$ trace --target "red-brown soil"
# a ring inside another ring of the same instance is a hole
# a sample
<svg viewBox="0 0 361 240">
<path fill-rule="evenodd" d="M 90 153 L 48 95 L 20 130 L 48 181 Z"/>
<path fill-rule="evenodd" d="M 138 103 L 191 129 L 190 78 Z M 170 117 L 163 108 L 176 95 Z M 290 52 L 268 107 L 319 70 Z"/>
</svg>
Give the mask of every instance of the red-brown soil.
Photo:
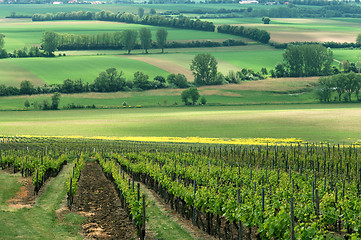
<svg viewBox="0 0 361 240">
<path fill-rule="evenodd" d="M 85 165 L 80 178 L 77 193 L 74 198 L 72 209 L 85 216 L 88 218 L 86 223 L 82 225 L 83 233 L 87 238 L 94 239 L 136 239 L 135 229 L 132 224 L 125 210 L 121 208 L 121 204 L 119 198 L 112 182 L 106 178 L 98 163 L 88 162 Z"/>
</svg>

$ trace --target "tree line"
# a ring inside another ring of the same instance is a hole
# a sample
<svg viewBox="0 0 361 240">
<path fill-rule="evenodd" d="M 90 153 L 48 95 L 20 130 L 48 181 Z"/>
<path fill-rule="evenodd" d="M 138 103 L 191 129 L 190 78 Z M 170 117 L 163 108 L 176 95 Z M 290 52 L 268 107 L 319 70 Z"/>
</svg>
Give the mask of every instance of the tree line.
<svg viewBox="0 0 361 240">
<path fill-rule="evenodd" d="M 111 32 L 113 33 L 84 34 L 80 35 L 64 33 L 57 33 L 58 40 L 58 50 L 86 50 L 109 49 L 123 49 L 127 37 L 123 36 L 124 32 Z M 189 48 L 210 47 L 233 46 L 237 46 L 246 45 L 246 43 L 240 40 L 229 39 L 222 42 L 208 41 L 199 41 L 181 42 L 173 41 L 169 42 L 166 40 L 167 36 L 167 30 L 156 31 L 156 41 L 153 41 L 151 32 L 143 28 L 141 28 L 135 35 L 136 30 L 131 30 L 136 37 L 133 49 L 143 49 L 174 48 Z"/>
<path fill-rule="evenodd" d="M 270 35 L 268 31 L 257 29 L 259 28 L 252 28 L 241 26 L 221 25 L 217 27 L 217 31 L 221 33 L 224 33 L 233 35 L 240 36 L 252 39 L 258 41 L 262 43 L 268 43 L 270 39 Z"/>
<path fill-rule="evenodd" d="M 355 96 L 357 101 L 360 101 L 361 75 L 353 72 L 348 73 L 344 73 L 331 76 L 327 77 L 321 77 L 318 81 L 317 97 L 321 102 L 340 101 L 351 102 L 353 93 Z M 333 95 L 335 97 L 332 99 Z"/>
<path fill-rule="evenodd" d="M 135 72 L 132 80 L 127 80 L 124 76 L 122 71 L 119 71 L 115 68 L 109 68 L 99 74 L 92 83 L 84 82 L 80 79 L 77 80 L 65 79 L 62 84 L 47 85 L 35 87 L 30 81 L 26 80 L 22 81 L 19 88 L 12 86 L 0 85 L 0 96 L 21 95 L 43 94 L 56 92 L 63 93 L 103 92 L 130 91 L 138 91 L 154 89 L 169 88 L 188 88 L 193 86 L 216 85 L 235 83 L 239 83 L 245 80 L 251 80 L 264 79 L 264 74 L 267 74 L 267 70 L 263 67 L 261 73 L 257 73 L 250 69 L 243 69 L 237 72 L 231 71 L 225 76 L 217 70 L 217 62 L 214 57 L 207 53 L 203 53 L 195 56 L 191 63 L 190 67 L 193 72 L 195 79 L 194 83 L 188 82 L 187 78 L 182 74 L 169 74 L 166 78 L 162 76 L 157 76 L 151 81 L 148 75 L 140 71 Z"/>
<path fill-rule="evenodd" d="M 169 74 L 166 79 L 162 76 L 157 76 L 152 80 L 150 80 L 148 75 L 140 71 L 135 72 L 132 80 L 126 80 L 122 71 L 119 71 L 115 68 L 109 68 L 99 74 L 92 83 L 85 82 L 80 79 L 76 80 L 67 79 L 61 84 L 46 85 L 35 87 L 30 81 L 26 80 L 22 81 L 19 88 L 17 87 L 0 84 L 0 96 L 25 95 L 55 93 L 57 92 L 62 93 L 72 93 L 95 92 L 106 92 L 129 91 L 136 91 L 166 88 L 189 88 L 192 84 L 188 82 L 186 77 L 182 74 Z"/>
<path fill-rule="evenodd" d="M 84 20 L 90 20 L 109 21 L 131 23 L 156 26 L 179 28 L 197 30 L 214 32 L 216 28 L 213 22 L 203 21 L 198 19 L 194 20 L 183 16 L 179 16 L 176 18 L 170 18 L 159 15 L 146 15 L 140 14 L 136 15 L 131 13 L 116 13 L 109 11 L 102 10 L 102 11 L 96 13 L 90 18 L 90 12 L 84 12 L 82 11 L 69 13 L 43 14 L 34 14 L 32 18 L 33 21 L 69 20 L 78 20 L 86 16 L 90 19 L 81 19 Z M 221 25 L 217 27 L 217 31 L 223 33 L 245 37 L 264 43 L 269 43 L 270 35 L 267 31 L 254 28 L 239 26 Z"/>
<path fill-rule="evenodd" d="M 278 49 L 286 49 L 288 46 L 293 45 L 303 45 L 316 44 L 320 44 L 327 48 L 357 48 L 361 47 L 361 37 L 359 42 L 356 38 L 356 42 L 336 42 L 332 41 L 324 42 L 311 42 L 313 41 L 307 42 L 301 42 L 299 41 L 295 42 L 283 43 L 279 43 L 271 41 L 269 41 L 269 45 L 270 45 Z"/>
<path fill-rule="evenodd" d="M 261 17 L 266 16 L 274 18 L 321 18 L 340 17 L 361 18 L 361 7 L 357 5 L 353 4 L 339 4 L 323 6 L 318 8 L 314 8 L 298 6 L 294 5 L 291 1 L 287 6 L 283 5 L 277 7 L 267 8 L 256 8 L 249 11 L 244 12 L 243 15 L 245 17 Z"/>
<path fill-rule="evenodd" d="M 45 14 L 41 14 L 37 13 L 32 16 L 32 21 L 41 21 L 64 20 L 90 20 L 109 21 L 131 23 L 147 25 L 159 26 L 168 27 L 189 29 L 205 31 L 209 31 L 213 32 L 216 28 L 212 22 L 191 19 L 183 16 L 176 18 L 168 18 L 164 16 L 156 15 L 145 15 L 141 17 L 137 15 L 130 13 L 116 13 L 109 11 L 102 10 L 102 11 L 96 13 L 80 11 L 76 12 L 66 13 L 62 12 L 54 14 L 49 13 Z"/>
</svg>

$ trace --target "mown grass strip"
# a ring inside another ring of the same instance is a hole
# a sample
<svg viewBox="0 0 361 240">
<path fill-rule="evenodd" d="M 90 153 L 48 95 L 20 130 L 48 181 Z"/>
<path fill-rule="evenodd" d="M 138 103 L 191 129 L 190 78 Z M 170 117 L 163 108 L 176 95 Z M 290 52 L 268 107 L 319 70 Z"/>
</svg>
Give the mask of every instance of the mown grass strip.
<svg viewBox="0 0 361 240">
<path fill-rule="evenodd" d="M 56 210 L 65 197 L 65 180 L 71 170 L 70 166 L 65 166 L 56 178 L 51 179 L 46 188 L 45 192 L 39 198 L 35 206 L 29 209 L 25 208 L 14 211 L 4 211 L 4 200 L 0 204 L 1 209 L 3 209 L 0 215 L 0 238 L 3 239 L 81 239 L 83 238 L 78 234 L 79 230 L 79 222 L 82 221 L 80 216 L 66 215 L 64 218 L 64 222 L 59 222 L 56 215 Z M 13 178 L 14 176 L 1 174 L 0 180 L 1 186 L 5 185 L 5 182 L 13 192 L 12 196 L 19 188 L 18 184 L 8 184 L 8 180 Z M 0 189 L 2 197 L 6 190 L 2 187 Z M 6 198 L 11 197 L 11 194 L 7 194 Z"/>
</svg>

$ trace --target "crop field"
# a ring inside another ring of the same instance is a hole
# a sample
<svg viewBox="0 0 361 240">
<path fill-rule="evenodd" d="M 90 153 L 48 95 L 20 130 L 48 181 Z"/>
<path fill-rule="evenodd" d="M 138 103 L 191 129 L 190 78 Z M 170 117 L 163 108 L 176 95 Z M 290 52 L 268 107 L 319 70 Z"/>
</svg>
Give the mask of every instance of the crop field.
<svg viewBox="0 0 361 240">
<path fill-rule="evenodd" d="M 313 19 L 315 18 L 309 19 L 301 18 L 297 19 L 293 18 L 272 18 L 270 24 L 267 25 L 263 24 L 260 18 L 232 18 L 228 19 L 208 19 L 216 24 L 223 24 L 240 25 L 252 27 L 255 27 L 269 31 L 271 35 L 271 40 L 277 42 L 287 42 L 306 41 L 325 42 L 329 41 L 340 42 L 355 42 L 357 35 L 361 30 L 360 20 L 349 18 Z"/>
<path fill-rule="evenodd" d="M 359 214 L 360 199 L 359 148 L 354 145 L 344 146 L 325 143 L 316 145 L 305 143 L 297 139 L 283 139 L 291 145 L 229 145 L 140 142 L 94 139 L 47 137 L 1 137 L 1 169 L 0 182 L 8 181 L 0 187 L 1 194 L 0 205 L 2 211 L 0 228 L 3 239 L 23 238 L 34 239 L 38 237 L 59 239 L 64 238 L 78 239 L 80 225 L 88 230 L 83 232 L 84 237 L 105 234 L 131 240 L 137 234 L 142 240 L 154 230 L 145 227 L 156 223 L 154 211 L 170 207 L 173 216 L 177 215 L 176 226 L 172 227 L 173 236 L 162 236 L 166 239 L 191 239 L 185 234 L 179 235 L 178 225 L 193 224 L 198 234 L 203 229 L 202 240 L 213 236 L 226 240 L 230 235 L 242 239 L 245 235 L 254 240 L 256 235 L 262 239 L 289 239 L 291 234 L 300 238 L 312 232 L 312 236 L 329 239 L 342 239 L 346 236 L 359 237 L 358 228 L 361 224 Z M 28 201 L 18 196 L 34 192 L 36 203 L 25 205 Z M 18 180 L 32 182 L 33 188 L 26 184 L 19 190 Z M 147 187 L 155 191 L 150 197 Z M 157 219 L 165 218 L 164 214 L 157 215 Z M 158 236 L 169 230 L 157 231 Z M 338 215 L 340 208 L 344 212 L 343 216 Z"/>
<path fill-rule="evenodd" d="M 19 49 L 25 46 L 38 45 L 41 43 L 42 33 L 46 31 L 53 31 L 58 33 L 81 34 L 95 34 L 100 33 L 122 31 L 127 29 L 138 30 L 143 27 L 149 28 L 152 32 L 153 38 L 155 41 L 155 33 L 160 27 L 145 25 L 117 23 L 113 22 L 91 21 L 60 21 L 38 22 L 33 22 L 30 20 L 25 20 L 22 19 L 18 20 L 6 20 L 0 21 L 0 32 L 5 35 L 5 49 L 11 51 L 15 49 Z M 230 38 L 237 39 L 240 37 L 221 33 L 200 31 L 183 29 L 165 28 L 168 32 L 168 41 L 208 40 L 225 40 Z"/>
<path fill-rule="evenodd" d="M 75 56 L 77 57 L 70 56 L 65 57 L 49 58 L 30 58 L 12 59 L 0 60 L 5 62 L 5 64 L 14 65 L 23 70 L 23 78 L 18 77 L 18 81 L 13 85 L 19 85 L 20 81 L 28 79 L 26 74 L 35 75 L 48 84 L 60 83 L 69 78 L 73 80 L 80 79 L 86 82 L 93 82 L 100 72 L 104 71 L 108 68 L 115 67 L 119 71 L 123 70 L 124 76 L 128 79 L 132 79 L 135 72 L 140 70 L 149 75 L 151 79 L 158 75 L 167 75 L 168 72 L 143 62 L 116 56 Z M 11 77 L 10 75 L 9 78 L 4 82 L 11 82 Z M 6 68 L 0 71 L 7 71 Z"/>
<path fill-rule="evenodd" d="M 292 234 L 297 239 L 360 239 L 361 219 L 360 211 L 361 179 L 360 151 L 361 139 L 361 103 L 353 92 L 349 103 L 332 101 L 328 104 L 319 102 L 319 77 L 289 78 L 285 77 L 211 86 L 197 86 L 200 96 L 206 99 L 206 104 L 184 105 L 180 94 L 186 89 L 175 89 L 171 83 L 166 88 L 140 91 L 98 92 L 89 92 L 60 95 L 58 108 L 53 106 L 52 93 L 44 94 L 0 96 L 0 239 L 85 239 L 89 238 L 189 240 L 200 239 L 291 239 Z M 265 67 L 269 71 L 283 61 L 283 50 L 240 37 L 221 33 L 167 28 L 168 40 L 181 42 L 210 40 L 220 42 L 229 39 L 244 40 L 248 45 L 207 48 L 166 48 L 163 55 L 160 49 L 150 49 L 148 55 L 138 48 L 127 55 L 125 50 L 94 50 L 56 51 L 54 57 L 14 58 L 0 59 L 0 85 L 19 87 L 22 81 L 29 80 L 35 87 L 60 83 L 68 79 L 92 83 L 99 74 L 109 68 L 116 68 L 129 81 L 133 80 L 133 74 L 138 71 L 148 75 L 151 81 L 156 76 L 166 77 L 171 73 L 182 73 L 191 82 L 195 80 L 189 66 L 198 53 L 210 53 L 218 61 L 218 71 L 226 75 L 231 71 L 237 72 L 245 68 L 258 72 Z M 15 19 L 3 18 L 14 13 L 18 15 L 80 11 L 138 12 L 138 7 L 144 7 L 146 15 L 152 7 L 158 12 L 170 10 L 269 8 L 278 6 L 226 4 L 106 4 L 102 5 L 74 4 L 55 5 L 45 4 L 0 4 L 0 33 L 5 35 L 5 49 L 9 52 L 25 47 L 40 46 L 43 31 L 74 34 L 95 34 L 147 27 L 151 30 L 154 39 L 158 27 L 100 21 L 67 21 L 33 22 L 29 19 Z M 255 27 L 269 31 L 274 42 L 311 41 L 354 42 L 361 29 L 361 20 L 354 18 L 302 19 L 272 18 L 269 25 L 263 24 L 260 18 L 204 19 L 216 23 Z M 357 62 L 361 56 L 361 49 L 333 49 L 334 66 L 343 61 Z M 0 87 L 3 95 L 17 94 L 16 89 Z M 333 88 L 330 99 L 334 99 L 336 92 Z M 199 17 L 194 12 L 184 16 Z M 52 107 L 46 107 L 46 102 L 52 102 Z"/>
<path fill-rule="evenodd" d="M 24 5 L 10 5 L 3 5 L 0 10 L 0 18 L 8 16 L 13 12 L 15 12 L 19 15 L 31 15 L 35 13 L 44 13 L 42 14 L 51 13 L 61 12 L 80 11 L 89 11 L 96 12 L 102 10 L 107 10 L 117 12 L 128 12 L 137 13 L 139 7 L 144 8 L 146 13 L 153 7 L 157 12 L 162 12 L 166 10 L 177 10 L 182 9 L 182 10 L 205 9 L 219 9 L 219 4 L 206 4 L 208 5 L 200 4 L 106 4 L 102 5 L 78 4 L 51 5 L 47 4 L 36 4 L 32 5 L 28 4 Z M 222 4 L 222 8 L 229 9 L 236 9 L 242 7 L 238 4 Z M 251 7 L 258 8 L 262 8 L 266 7 L 269 8 L 274 6 L 264 6 L 260 5 Z"/>
<path fill-rule="evenodd" d="M 243 68 L 252 69 L 259 72 L 263 66 L 270 70 L 278 63 L 282 62 L 282 50 L 276 50 L 270 47 L 248 45 L 250 46 L 209 48 L 181 49 L 166 49 L 167 54 L 159 54 L 159 49 L 152 49 L 148 55 L 141 54 L 142 50 L 135 50 L 131 56 L 123 55 L 125 51 L 106 50 L 90 51 L 71 51 L 59 52 L 68 54 L 64 57 L 48 58 L 36 58 L 6 59 L 0 60 L 8 68 L 0 68 L 0 84 L 7 84 L 15 86 L 19 86 L 20 82 L 24 80 L 30 80 L 36 85 L 60 83 L 69 78 L 73 80 L 80 79 L 86 82 L 92 82 L 100 73 L 108 68 L 113 67 L 124 72 L 124 76 L 128 79 L 132 79 L 134 73 L 140 70 L 146 74 L 152 79 L 157 75 L 161 75 L 165 77 L 170 73 L 181 73 L 185 75 L 189 81 L 193 81 L 193 76 L 189 67 L 191 62 L 195 55 L 201 52 L 210 52 L 219 61 L 218 70 L 224 74 L 228 74 L 229 70 L 238 71 Z M 108 54 L 99 57 L 95 54 Z M 16 72 L 11 70 L 16 68 Z"/>
<path fill-rule="evenodd" d="M 237 84 L 233 84 L 218 86 L 206 86 L 198 88 L 200 95 L 206 97 L 208 105 L 236 105 L 259 104 L 271 104 L 310 103 L 314 103 L 317 101 L 313 86 L 317 83 L 318 77 L 311 78 L 288 78 L 270 79 L 255 81 L 248 81 Z M 166 107 L 177 105 L 182 105 L 180 95 L 183 89 L 161 89 L 139 92 L 92 93 L 70 94 L 62 94 L 60 104 L 60 108 L 66 108 L 69 104 L 73 104 L 83 106 L 95 105 L 99 108 L 119 108 L 124 101 L 129 105 L 133 107 L 139 105 L 143 107 L 157 107 L 161 106 Z M 0 98 L 0 110 L 23 110 L 25 99 L 32 103 L 41 103 L 45 100 L 49 100 L 51 95 L 34 95 L 30 96 L 13 96 Z M 29 109 L 33 110 L 33 106 Z"/>
<path fill-rule="evenodd" d="M 195 107 L 191 108 L 177 107 L 159 108 L 95 110 L 46 111 L 14 112 L 9 112 L 0 115 L 0 131 L 6 135 L 36 135 L 55 136 L 59 135 L 68 136 L 174 136 L 184 137 L 193 136 L 229 138 L 250 138 L 254 137 L 265 138 L 271 137 L 282 138 L 295 137 L 305 141 L 318 142 L 323 141 L 353 143 L 361 140 L 359 134 L 361 127 L 359 119 L 361 115 L 359 104 L 344 105 L 333 104 L 329 105 L 323 104 L 299 105 L 279 105 L 233 106 Z"/>
</svg>

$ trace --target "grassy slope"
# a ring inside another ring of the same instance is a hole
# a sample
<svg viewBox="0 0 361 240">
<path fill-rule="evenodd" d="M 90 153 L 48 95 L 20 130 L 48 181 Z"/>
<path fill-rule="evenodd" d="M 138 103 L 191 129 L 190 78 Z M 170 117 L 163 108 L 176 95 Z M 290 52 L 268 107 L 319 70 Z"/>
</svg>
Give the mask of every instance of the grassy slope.
<svg viewBox="0 0 361 240">
<path fill-rule="evenodd" d="M 127 79 L 132 79 L 135 72 L 140 70 L 149 75 L 152 80 L 157 75 L 167 76 L 168 72 L 146 63 L 116 56 L 66 56 L 68 57 L 44 58 L 31 58 L 11 59 L 1 60 L 13 64 L 34 74 L 43 80 L 48 84 L 60 83 L 69 78 L 73 80 L 77 79 L 81 79 L 86 82 L 93 82 L 100 72 L 105 71 L 107 68 L 114 67 L 119 71 L 123 71 L 124 75 Z M 28 78 L 25 75 L 24 80 Z"/>
<path fill-rule="evenodd" d="M 77 233 L 79 227 L 75 225 L 72 226 L 64 223 L 60 223 L 57 221 L 55 211 L 58 207 L 61 201 L 65 196 L 65 187 L 64 182 L 71 169 L 72 168 L 66 167 L 56 178 L 55 178 L 50 182 L 46 191 L 39 199 L 36 206 L 30 209 L 26 209 L 26 208 L 13 211 L 2 211 L 0 215 L 0 233 L 1 239 L 71 239 L 82 239 Z M 8 190 L 3 188 L 5 186 L 13 190 L 17 189 L 20 187 L 11 180 L 15 176 L 4 173 L 0 175 L 0 187 L 1 185 L 0 193 Z M 76 223 L 80 218 L 76 216 L 66 216 L 66 221 Z M 6 209 L 3 202 L 0 202 L 2 208 Z M 7 197 L 11 197 L 9 194 Z"/>
<path fill-rule="evenodd" d="M 312 103 L 316 102 L 313 86 L 317 81 L 317 77 L 311 78 L 288 78 L 270 79 L 255 81 L 246 81 L 239 84 L 233 84 L 218 86 L 206 86 L 198 88 L 201 96 L 203 96 L 207 99 L 208 105 L 234 105 L 255 104 L 296 103 Z M 94 104 L 98 107 L 109 108 L 120 107 L 125 100 L 130 106 L 142 105 L 143 107 L 166 106 L 170 106 L 175 104 L 182 105 L 180 95 L 183 89 L 160 89 L 156 90 L 137 92 L 94 93 L 70 94 L 62 94 L 60 104 L 60 109 L 72 103 L 85 106 Z M 50 101 L 51 94 L 47 95 L 0 97 L 0 110 L 12 110 L 23 109 L 25 100 L 29 100 L 30 103 L 41 102 L 46 99 Z M 33 110 L 32 106 L 29 110 Z"/>
<path fill-rule="evenodd" d="M 311 141 L 354 142 L 360 139 L 361 124 L 359 120 L 361 116 L 360 104 L 333 104 L 329 105 L 323 104 L 315 104 L 311 105 L 273 105 L 233 107 L 193 107 L 134 109 L 97 110 L 67 111 L 29 112 L 9 112 L 0 115 L 0 132 L 7 135 L 25 134 L 36 135 L 58 135 L 107 136 L 179 136 L 183 137 L 190 136 L 238 138 L 265 137 L 295 137 Z"/>
<path fill-rule="evenodd" d="M 145 8 L 145 13 L 148 13 L 151 8 L 156 9 L 159 13 L 159 11 L 170 10 L 177 10 L 181 9 L 188 10 L 200 8 L 203 9 L 219 9 L 220 5 L 218 4 L 209 4 L 205 5 L 195 4 L 144 4 L 114 4 L 92 5 L 88 5 L 80 4 L 76 5 L 72 4 L 57 5 L 41 4 L 30 4 L 22 5 L 11 4 L 7 5 L 1 5 L 0 12 L 0 17 L 4 17 L 9 16 L 11 12 L 15 12 L 19 15 L 31 15 L 35 13 L 51 13 L 62 12 L 81 11 L 79 10 L 96 12 L 102 10 L 109 10 L 115 12 L 128 12 L 137 13 L 139 7 Z M 222 8 L 230 9 L 239 8 L 239 4 L 222 4 Z"/>
<path fill-rule="evenodd" d="M 29 20 L 19 19 L 21 20 L 0 21 L 0 32 L 6 36 L 5 41 L 5 48 L 9 51 L 22 48 L 22 47 L 36 44 L 40 44 L 43 32 L 48 31 L 52 31 L 60 33 L 79 34 L 92 34 L 121 31 L 128 29 L 138 30 L 143 27 L 148 27 L 152 32 L 153 38 L 155 41 L 156 31 L 161 27 L 136 24 L 127 24 L 112 22 L 90 21 L 60 21 L 38 22 L 32 22 Z M 171 41 L 175 40 L 179 41 L 196 39 L 201 40 L 239 38 L 239 37 L 221 33 L 200 31 L 183 29 L 167 28 L 168 34 L 168 40 Z"/>
</svg>

